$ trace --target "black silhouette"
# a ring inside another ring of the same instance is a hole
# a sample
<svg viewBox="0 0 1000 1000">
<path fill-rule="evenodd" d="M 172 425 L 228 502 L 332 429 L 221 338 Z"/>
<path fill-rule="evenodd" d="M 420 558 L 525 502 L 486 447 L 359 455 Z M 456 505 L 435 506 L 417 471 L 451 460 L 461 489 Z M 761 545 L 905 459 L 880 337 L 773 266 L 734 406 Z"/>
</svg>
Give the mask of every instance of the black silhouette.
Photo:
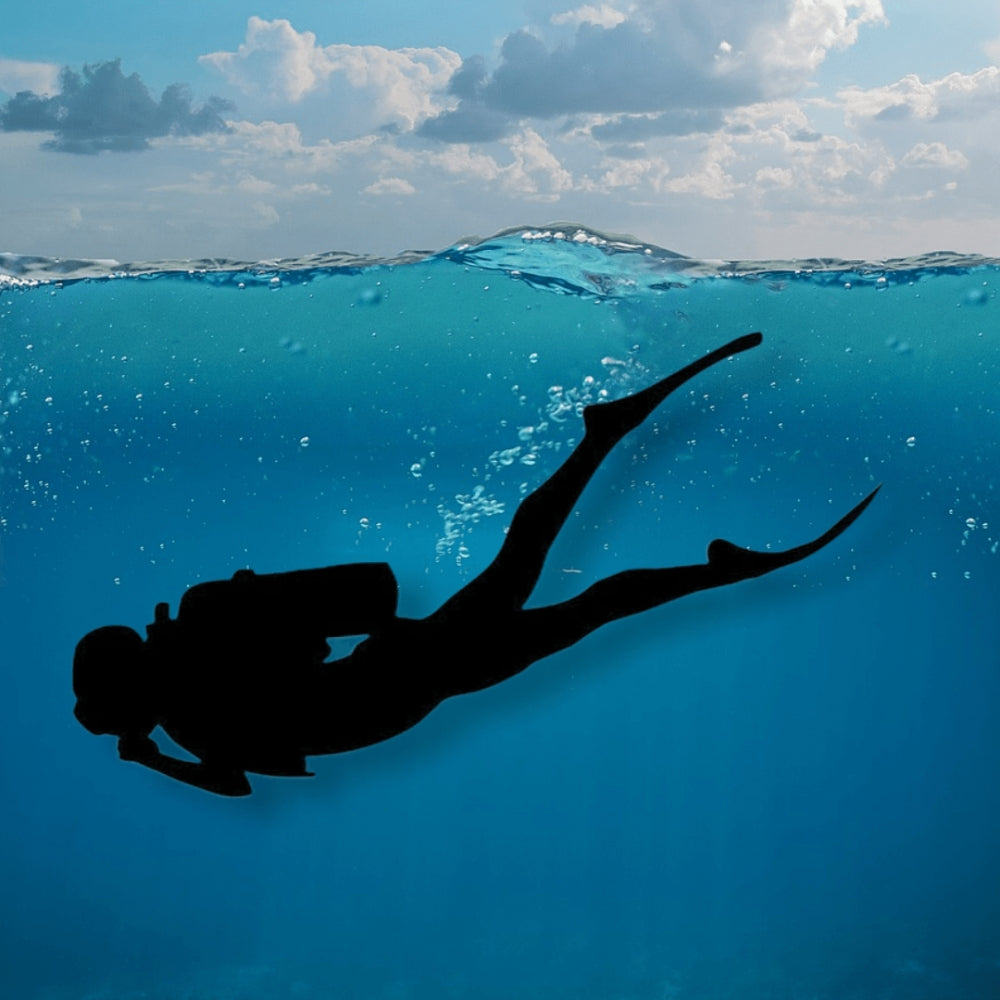
<svg viewBox="0 0 1000 1000">
<path fill-rule="evenodd" d="M 480 690 L 512 677 L 536 661 L 572 645 L 602 625 L 692 593 L 756 577 L 805 558 L 838 537 L 869 505 L 877 488 L 818 539 L 782 552 L 756 552 L 717 539 L 709 544 L 706 564 L 625 571 L 601 580 L 571 600 L 548 607 L 524 608 L 541 572 L 547 552 L 592 475 L 617 442 L 637 426 L 676 388 L 717 362 L 762 343 L 760 333 L 736 339 L 663 380 L 627 398 L 585 408 L 583 440 L 551 478 L 520 504 L 498 556 L 483 572 L 426 619 L 396 617 L 397 584 L 387 564 L 360 564 L 267 575 L 241 570 L 230 580 L 198 584 L 183 595 L 176 620 L 170 619 L 167 604 L 158 604 L 145 641 L 133 629 L 112 625 L 89 633 L 77 646 L 73 669 L 77 719 L 92 733 L 117 735 L 119 756 L 214 793 L 237 796 L 252 792 L 245 773 L 306 777 L 305 757 L 344 752 L 383 741 L 412 727 L 446 698 Z M 328 663 L 328 636 L 368 634 L 348 657 Z M 199 761 L 181 760 L 161 753 L 150 734 L 157 725 Z"/>
</svg>

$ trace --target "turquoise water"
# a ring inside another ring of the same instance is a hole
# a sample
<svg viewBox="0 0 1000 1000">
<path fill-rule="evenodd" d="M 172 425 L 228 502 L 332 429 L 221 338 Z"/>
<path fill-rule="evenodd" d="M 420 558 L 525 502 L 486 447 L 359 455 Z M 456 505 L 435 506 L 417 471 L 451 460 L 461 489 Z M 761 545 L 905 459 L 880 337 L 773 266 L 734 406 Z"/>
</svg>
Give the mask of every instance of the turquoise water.
<svg viewBox="0 0 1000 1000">
<path fill-rule="evenodd" d="M 625 998 L 985 998 L 1000 995 L 1000 725 L 998 503 L 1000 336 L 997 262 L 940 255 L 878 267 L 831 261 L 763 264 L 695 262 L 624 241 L 508 233 L 480 244 L 385 263 L 338 257 L 252 267 L 225 263 L 128 267 L 4 257 L 0 289 L 0 502 L 4 845 L 0 866 L 0 984 L 9 998 Z M 82 633 L 111 621 L 143 627 L 157 601 L 177 602 L 185 587 L 251 566 L 262 573 L 353 561 L 389 560 L 401 584 L 401 614 L 426 615 L 491 560 L 520 497 L 543 480 L 580 435 L 579 405 L 646 385 L 731 338 L 758 328 L 764 345 L 699 376 L 617 449 L 588 490 L 553 551 L 534 603 L 555 602 L 620 569 L 701 561 L 707 541 L 720 535 L 750 547 L 791 546 L 815 536 L 881 481 L 880 497 L 843 538 L 799 566 L 617 623 L 499 687 L 444 704 L 411 732 L 369 750 L 312 760 L 315 779 L 254 779 L 252 798 L 222 800 L 118 760 L 113 739 L 91 737 L 72 718 L 71 653 Z"/>
</svg>

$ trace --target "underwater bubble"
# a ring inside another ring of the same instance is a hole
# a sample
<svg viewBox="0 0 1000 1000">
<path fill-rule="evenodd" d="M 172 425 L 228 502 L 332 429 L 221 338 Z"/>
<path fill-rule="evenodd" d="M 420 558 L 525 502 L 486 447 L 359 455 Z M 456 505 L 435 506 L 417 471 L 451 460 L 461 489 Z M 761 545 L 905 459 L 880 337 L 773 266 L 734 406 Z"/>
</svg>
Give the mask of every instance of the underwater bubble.
<svg viewBox="0 0 1000 1000">
<path fill-rule="evenodd" d="M 906 439 L 906 446 L 910 448 L 915 447 L 916 442 L 916 438 L 913 436 L 911 436 Z"/>
</svg>

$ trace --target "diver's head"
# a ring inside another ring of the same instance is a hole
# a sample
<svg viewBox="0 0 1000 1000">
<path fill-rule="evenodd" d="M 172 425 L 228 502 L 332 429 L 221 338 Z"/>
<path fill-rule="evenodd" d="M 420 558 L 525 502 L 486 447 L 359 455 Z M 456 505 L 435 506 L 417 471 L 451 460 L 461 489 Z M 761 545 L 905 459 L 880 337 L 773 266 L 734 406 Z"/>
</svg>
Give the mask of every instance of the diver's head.
<svg viewBox="0 0 1000 1000">
<path fill-rule="evenodd" d="M 94 735 L 134 733 L 148 734 L 156 724 L 148 663 L 144 641 L 133 629 L 122 626 L 106 626 L 88 633 L 77 645 L 73 665 L 73 688 L 77 698 L 74 714 L 80 723 Z"/>
</svg>

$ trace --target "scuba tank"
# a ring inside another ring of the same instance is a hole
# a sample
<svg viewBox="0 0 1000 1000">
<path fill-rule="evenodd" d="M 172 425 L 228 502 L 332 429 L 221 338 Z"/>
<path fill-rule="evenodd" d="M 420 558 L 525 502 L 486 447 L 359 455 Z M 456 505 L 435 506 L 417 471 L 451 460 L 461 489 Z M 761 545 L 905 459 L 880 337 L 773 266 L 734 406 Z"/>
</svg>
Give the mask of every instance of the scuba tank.
<svg viewBox="0 0 1000 1000">
<path fill-rule="evenodd" d="M 153 645 L 166 645 L 177 631 L 232 638 L 237 634 L 267 644 L 321 643 L 327 637 L 370 634 L 395 617 L 398 600 L 398 584 L 387 563 L 358 563 L 262 575 L 246 569 L 237 571 L 231 579 L 196 584 L 182 595 L 176 620 L 169 619 L 169 607 L 164 602 L 156 606 L 155 621 L 146 628 Z"/>
</svg>

